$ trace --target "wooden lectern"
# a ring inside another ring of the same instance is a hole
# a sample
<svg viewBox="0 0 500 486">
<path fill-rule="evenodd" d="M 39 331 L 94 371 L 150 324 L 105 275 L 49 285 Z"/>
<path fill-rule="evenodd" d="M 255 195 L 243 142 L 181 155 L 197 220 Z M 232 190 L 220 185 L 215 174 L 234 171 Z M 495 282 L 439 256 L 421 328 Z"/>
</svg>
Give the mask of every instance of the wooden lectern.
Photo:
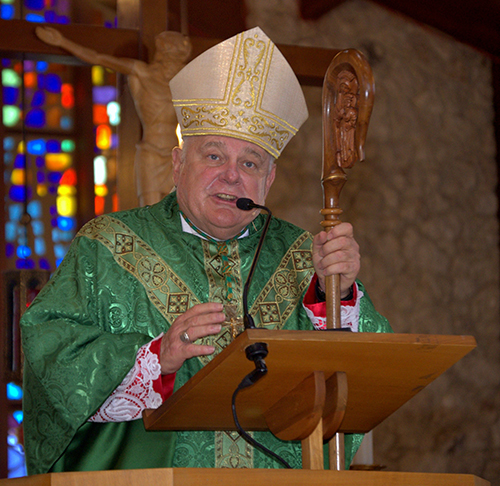
<svg viewBox="0 0 500 486">
<path fill-rule="evenodd" d="M 269 353 L 267 359 L 268 373 L 252 387 L 242 390 L 236 402 L 240 423 L 247 430 L 270 430 L 281 438 L 302 440 L 304 470 L 295 470 L 178 468 L 49 474 L 0 481 L 0 486 L 85 486 L 117 485 L 140 486 L 235 485 L 272 484 L 276 486 L 356 485 L 377 486 L 488 486 L 489 482 L 471 475 L 408 473 L 373 471 L 323 471 L 322 442 L 338 432 L 368 432 L 381 422 L 475 347 L 475 339 L 469 336 L 355 333 L 332 331 L 270 331 L 259 329 L 249 329 L 243 333 L 156 410 L 144 411 L 144 423 L 148 430 L 235 430 L 231 409 L 231 397 L 242 378 L 255 366 L 246 358 L 245 347 L 256 342 L 267 342 Z"/>
</svg>

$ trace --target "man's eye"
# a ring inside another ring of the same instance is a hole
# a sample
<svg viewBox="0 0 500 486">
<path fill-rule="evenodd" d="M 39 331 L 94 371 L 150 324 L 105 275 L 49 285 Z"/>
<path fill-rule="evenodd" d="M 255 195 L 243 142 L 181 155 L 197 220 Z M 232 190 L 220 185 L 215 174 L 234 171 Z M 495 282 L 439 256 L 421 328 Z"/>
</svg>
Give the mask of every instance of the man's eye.
<svg viewBox="0 0 500 486">
<path fill-rule="evenodd" d="M 256 164 L 255 163 L 250 161 L 245 161 L 243 165 L 247 168 L 251 169 L 256 167 Z"/>
<path fill-rule="evenodd" d="M 209 154 L 208 158 L 215 161 L 218 160 L 219 160 L 219 159 L 218 155 L 214 154 Z"/>
</svg>

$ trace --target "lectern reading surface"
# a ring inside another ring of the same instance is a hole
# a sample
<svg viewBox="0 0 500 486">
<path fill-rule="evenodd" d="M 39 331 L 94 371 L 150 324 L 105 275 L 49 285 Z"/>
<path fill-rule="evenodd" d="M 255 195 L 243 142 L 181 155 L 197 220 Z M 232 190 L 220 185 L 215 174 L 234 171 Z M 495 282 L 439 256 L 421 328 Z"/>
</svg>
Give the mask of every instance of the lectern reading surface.
<svg viewBox="0 0 500 486">
<path fill-rule="evenodd" d="M 475 347 L 475 339 L 470 336 L 452 336 L 396 334 L 353 333 L 310 331 L 271 331 L 259 329 L 249 329 L 240 336 L 193 377 L 158 409 L 143 413 L 146 429 L 179 430 L 235 430 L 231 409 L 231 396 L 241 379 L 252 370 L 253 364 L 246 359 L 244 350 L 250 344 L 261 341 L 268 343 L 269 353 L 266 361 L 269 370 L 267 375 L 252 387 L 241 392 L 237 404 L 240 423 L 247 430 L 269 430 L 264 413 L 315 371 L 323 371 L 326 380 L 337 371 L 346 372 L 348 385 L 348 400 L 344 419 L 339 431 L 367 433 Z"/>
</svg>

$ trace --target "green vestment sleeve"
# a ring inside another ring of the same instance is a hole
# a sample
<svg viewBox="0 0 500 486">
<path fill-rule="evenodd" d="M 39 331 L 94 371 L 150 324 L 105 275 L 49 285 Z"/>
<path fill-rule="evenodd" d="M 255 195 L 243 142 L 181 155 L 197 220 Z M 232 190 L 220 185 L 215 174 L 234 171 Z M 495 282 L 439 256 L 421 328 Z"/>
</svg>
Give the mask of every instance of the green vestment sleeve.
<svg viewBox="0 0 500 486">
<path fill-rule="evenodd" d="M 78 237 L 53 279 L 48 283 L 23 317 L 22 324 L 23 349 L 25 354 L 24 383 L 25 396 L 23 406 L 25 410 L 24 428 L 28 470 L 30 474 L 47 472 L 72 440 L 76 432 L 96 411 L 122 380 L 134 364 L 137 350 L 152 339 L 145 327 L 143 332 L 123 332 L 122 316 L 134 319 L 133 307 L 126 308 L 127 295 L 115 295 L 117 285 L 107 286 L 105 281 L 120 277 L 111 271 L 103 276 L 96 271 L 97 244 Z M 107 255 L 103 254 L 100 258 L 106 259 Z"/>
</svg>

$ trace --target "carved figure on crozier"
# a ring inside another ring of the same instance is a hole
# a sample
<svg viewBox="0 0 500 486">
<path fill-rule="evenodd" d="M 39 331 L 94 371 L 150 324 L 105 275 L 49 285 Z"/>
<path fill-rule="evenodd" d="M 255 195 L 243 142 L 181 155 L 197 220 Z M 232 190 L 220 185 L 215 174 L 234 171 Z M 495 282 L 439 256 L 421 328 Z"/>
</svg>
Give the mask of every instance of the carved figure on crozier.
<svg viewBox="0 0 500 486">
<path fill-rule="evenodd" d="M 355 146 L 355 137 L 358 114 L 359 83 L 355 75 L 351 71 L 344 70 L 339 73 L 337 80 L 337 96 L 334 108 L 334 116 L 335 148 L 335 160 L 338 166 L 342 168 L 349 168 L 353 166 L 357 159 L 357 154 Z"/>
</svg>

